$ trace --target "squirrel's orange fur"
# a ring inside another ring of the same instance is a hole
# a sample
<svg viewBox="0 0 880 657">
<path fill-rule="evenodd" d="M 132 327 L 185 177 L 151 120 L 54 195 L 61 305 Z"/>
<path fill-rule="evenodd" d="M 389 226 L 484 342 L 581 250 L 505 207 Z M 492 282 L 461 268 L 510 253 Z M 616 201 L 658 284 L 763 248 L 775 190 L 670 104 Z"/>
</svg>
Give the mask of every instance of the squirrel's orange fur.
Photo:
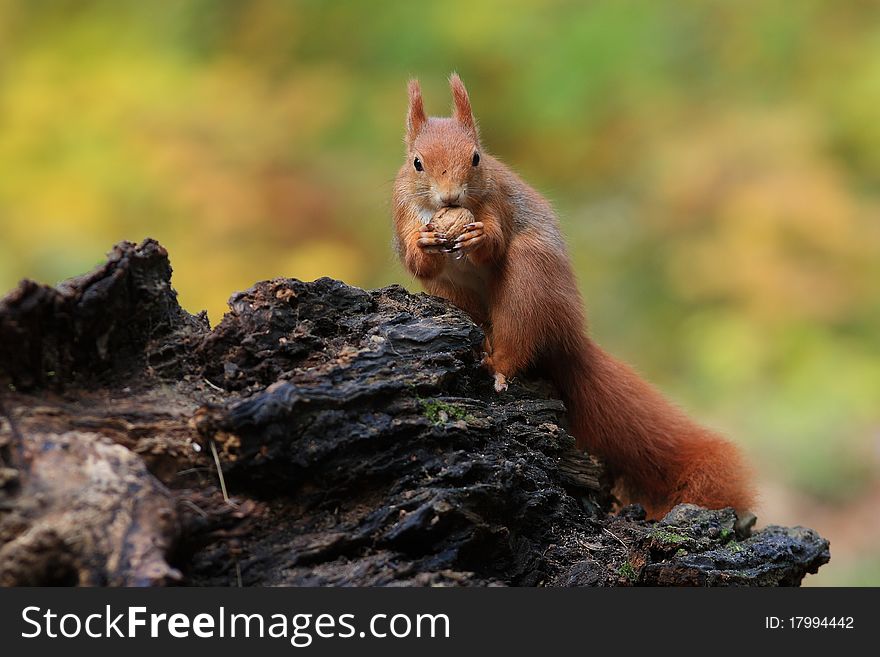
<svg viewBox="0 0 880 657">
<path fill-rule="evenodd" d="M 689 502 L 712 508 L 729 506 L 746 511 L 753 501 L 745 466 L 736 446 L 695 423 L 626 365 L 603 351 L 585 334 L 583 305 L 555 213 L 545 199 L 499 161 L 483 151 L 467 93 L 458 75 L 450 76 L 454 110 L 451 118 L 426 117 L 418 81 L 410 81 L 406 139 L 407 158 L 395 180 L 393 206 L 398 251 L 405 265 L 431 293 L 448 299 L 469 313 L 487 331 L 485 364 L 494 377 L 497 391 L 507 388 L 506 380 L 530 366 L 538 366 L 550 376 L 565 399 L 577 445 L 603 458 L 617 477 L 627 498 L 642 503 L 653 518 L 680 502 Z M 438 234 L 430 220 L 441 207 L 464 206 L 474 215 L 474 221 L 459 238 Z"/>
</svg>

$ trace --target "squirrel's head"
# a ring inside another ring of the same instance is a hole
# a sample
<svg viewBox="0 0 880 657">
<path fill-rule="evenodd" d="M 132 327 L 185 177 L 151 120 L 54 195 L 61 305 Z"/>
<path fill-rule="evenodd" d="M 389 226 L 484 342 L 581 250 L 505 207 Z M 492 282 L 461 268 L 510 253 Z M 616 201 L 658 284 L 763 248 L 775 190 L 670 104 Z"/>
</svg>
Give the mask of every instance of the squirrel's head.
<svg viewBox="0 0 880 657">
<path fill-rule="evenodd" d="M 453 73 L 449 80 L 453 98 L 453 116 L 449 118 L 426 117 L 418 80 L 409 80 L 409 104 L 406 135 L 408 178 L 411 182 L 412 201 L 425 208 L 435 210 L 445 206 L 463 206 L 479 198 L 482 192 L 484 179 L 478 131 L 472 112 L 467 91 L 457 74 Z"/>
</svg>

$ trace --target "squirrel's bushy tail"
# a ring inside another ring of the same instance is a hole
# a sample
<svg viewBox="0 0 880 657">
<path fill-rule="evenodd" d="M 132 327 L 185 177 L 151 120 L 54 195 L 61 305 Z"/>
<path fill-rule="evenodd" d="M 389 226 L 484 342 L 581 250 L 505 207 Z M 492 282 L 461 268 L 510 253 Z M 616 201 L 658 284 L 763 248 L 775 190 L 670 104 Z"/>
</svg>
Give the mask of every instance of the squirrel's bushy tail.
<svg viewBox="0 0 880 657">
<path fill-rule="evenodd" d="M 688 502 L 711 508 L 733 507 L 740 511 L 751 509 L 754 500 L 749 474 L 739 450 L 734 445 L 715 433 L 695 423 L 627 365 L 615 359 L 585 337 L 582 347 L 559 362 L 554 369 L 555 378 L 568 407 L 572 430 L 579 446 L 604 459 L 621 485 L 625 501 L 642 503 L 650 517 L 660 517 L 677 503 Z"/>
</svg>

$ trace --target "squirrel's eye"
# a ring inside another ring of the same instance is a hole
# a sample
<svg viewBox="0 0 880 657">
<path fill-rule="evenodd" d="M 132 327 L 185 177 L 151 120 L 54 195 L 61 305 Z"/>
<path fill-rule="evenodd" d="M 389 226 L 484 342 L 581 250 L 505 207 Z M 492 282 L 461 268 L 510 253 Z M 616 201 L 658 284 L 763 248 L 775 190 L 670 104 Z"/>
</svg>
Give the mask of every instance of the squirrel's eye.
<svg viewBox="0 0 880 657">
<path fill-rule="evenodd" d="M 480 161 L 480 156 L 478 152 L 474 152 L 472 159 L 472 166 L 477 167 Z"/>
<path fill-rule="evenodd" d="M 416 157 L 413 162 L 414 168 L 419 172 L 423 171 L 423 166 L 421 160 L 417 157 Z"/>
</svg>

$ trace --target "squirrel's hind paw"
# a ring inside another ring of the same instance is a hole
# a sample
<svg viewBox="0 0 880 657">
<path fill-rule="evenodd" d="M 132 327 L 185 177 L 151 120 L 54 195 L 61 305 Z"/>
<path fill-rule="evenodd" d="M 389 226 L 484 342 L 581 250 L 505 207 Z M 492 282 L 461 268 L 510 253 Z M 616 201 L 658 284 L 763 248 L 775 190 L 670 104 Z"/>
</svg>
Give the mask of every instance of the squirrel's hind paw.
<svg viewBox="0 0 880 657">
<path fill-rule="evenodd" d="M 496 392 L 503 392 L 507 390 L 508 386 L 505 375 L 500 373 L 496 373 L 493 375 L 494 381 L 494 388 Z"/>
</svg>

